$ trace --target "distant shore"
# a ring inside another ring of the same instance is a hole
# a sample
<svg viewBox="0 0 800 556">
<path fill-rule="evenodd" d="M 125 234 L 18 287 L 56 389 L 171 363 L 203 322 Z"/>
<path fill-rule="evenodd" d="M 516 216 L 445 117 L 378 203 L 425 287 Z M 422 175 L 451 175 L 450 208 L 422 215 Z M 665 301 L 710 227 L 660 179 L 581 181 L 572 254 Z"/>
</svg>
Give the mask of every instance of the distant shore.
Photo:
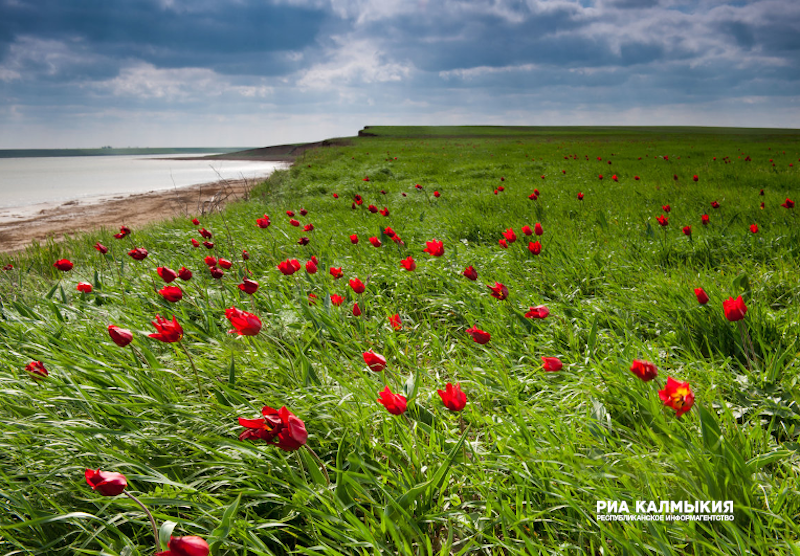
<svg viewBox="0 0 800 556">
<path fill-rule="evenodd" d="M 44 207 L 33 215 L 22 216 L 14 220 L 8 220 L 0 224 L 0 253 L 10 254 L 21 251 L 35 241 L 43 242 L 49 238 L 59 241 L 66 235 L 73 235 L 91 230 L 106 228 L 117 231 L 122 224 L 134 229 L 150 223 L 175 217 L 188 217 L 197 216 L 227 202 L 245 199 L 252 188 L 263 180 L 228 180 L 173 189 L 95 199 L 75 200 L 62 203 L 54 203 Z"/>
</svg>

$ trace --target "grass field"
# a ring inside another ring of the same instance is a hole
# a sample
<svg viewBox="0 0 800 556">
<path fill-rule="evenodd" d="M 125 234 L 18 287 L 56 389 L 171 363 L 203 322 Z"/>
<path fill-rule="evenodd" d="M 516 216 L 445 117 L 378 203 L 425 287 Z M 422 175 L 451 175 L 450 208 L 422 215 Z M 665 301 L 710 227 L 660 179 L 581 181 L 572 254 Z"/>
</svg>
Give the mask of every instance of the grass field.
<svg viewBox="0 0 800 556">
<path fill-rule="evenodd" d="M 163 536 L 201 536 L 215 555 L 312 554 L 551 554 L 800 555 L 800 217 L 785 199 L 800 200 L 800 135 L 798 131 L 671 128 L 477 128 L 371 128 L 348 145 L 311 150 L 255 190 L 250 202 L 231 205 L 222 214 L 190 215 L 115 239 L 110 229 L 0 258 L 0 297 L 0 416 L 0 554 L 154 554 L 153 536 L 147 516 L 126 496 L 101 496 L 83 478 L 86 468 L 123 473 L 132 492 L 152 511 Z M 646 506 L 651 502 L 733 502 L 731 521 L 602 521 L 597 502 Z M 308 449 L 286 451 L 260 440 L 240 440 L 239 418 L 258 419 L 263 406 L 286 408 L 305 423 Z M 176 280 L 184 298 L 172 304 L 163 298 L 157 267 L 192 270 L 191 281 Z M 264 325 L 253 337 L 234 334 L 225 310 L 233 307 L 256 314 Z M 167 344 L 149 337 L 156 314 L 180 322 L 182 341 Z M 449 411 L 436 391 L 458 382 L 468 398 L 463 411 Z M 407 411 L 397 416 L 375 401 L 385 386 L 407 398 Z M 691 397 L 661 399 L 669 378 L 690 384 Z M 741 296 L 748 309 L 741 320 L 728 320 L 722 302 Z M 630 371 L 635 359 L 655 364 L 658 376 L 646 382 Z M 213 278 L 204 260 L 208 255 L 233 262 L 222 278 Z M 121 348 L 108 335 L 109 324 L 131 330 L 134 341 Z M 373 373 L 362 355 L 371 350 L 386 357 L 386 369 Z M 212 233 L 213 249 L 191 246 L 201 227 Z M 558 372 L 545 372 L 542 357 L 557 357 L 564 365 Z M 277 265 L 295 258 L 301 270 L 285 276 Z M 260 284 L 252 296 L 237 287 L 246 276 Z M 25 368 L 40 360 L 49 373 L 42 379 Z M 443 242 L 441 257 L 423 251 L 433 239 Z M 525 318 L 536 305 L 550 309 L 544 319 Z M 472 340 L 475 327 L 492 335 L 485 345 Z M 496 282 L 508 287 L 506 300 L 491 296 Z M 142 246 L 150 254 L 139 262 L 126 253 Z M 75 263 L 68 272 L 52 266 L 61 258 Z M 359 295 L 348 283 L 357 277 L 366 287 Z M 92 284 L 92 293 L 76 292 L 78 281 Z M 694 288 L 705 290 L 709 303 L 699 304 Z M 412 272 L 400 265 L 410 255 L 417 265 Z M 463 275 L 468 265 L 478 272 L 474 282 Z M 264 229 L 255 224 L 266 213 L 272 223 Z M 314 275 L 304 265 L 314 256 L 318 262 Z M 111 248 L 104 256 L 93 247 L 96 241 Z M 342 268 L 343 278 L 334 279 L 329 268 Z M 543 234 L 525 236 L 539 222 Z M 330 485 L 313 455 L 323 461 Z M 399 331 L 389 321 L 399 314 Z"/>
</svg>

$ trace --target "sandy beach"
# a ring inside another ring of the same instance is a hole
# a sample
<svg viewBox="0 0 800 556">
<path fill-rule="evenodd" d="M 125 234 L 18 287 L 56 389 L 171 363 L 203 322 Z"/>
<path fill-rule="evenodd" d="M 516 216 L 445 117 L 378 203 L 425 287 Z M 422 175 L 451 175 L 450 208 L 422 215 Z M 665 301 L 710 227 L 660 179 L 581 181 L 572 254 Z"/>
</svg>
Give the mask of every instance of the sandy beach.
<svg viewBox="0 0 800 556">
<path fill-rule="evenodd" d="M 65 234 L 74 234 L 104 227 L 116 230 L 122 225 L 134 228 L 156 221 L 176 217 L 198 216 L 227 202 L 245 199 L 250 191 L 260 180 L 236 180 L 198 185 L 170 190 L 66 202 L 62 204 L 40 205 L 35 213 L 0 219 L 0 253 L 12 253 L 22 250 L 34 241 L 43 241 L 50 237 L 57 241 L 63 239 Z"/>
</svg>

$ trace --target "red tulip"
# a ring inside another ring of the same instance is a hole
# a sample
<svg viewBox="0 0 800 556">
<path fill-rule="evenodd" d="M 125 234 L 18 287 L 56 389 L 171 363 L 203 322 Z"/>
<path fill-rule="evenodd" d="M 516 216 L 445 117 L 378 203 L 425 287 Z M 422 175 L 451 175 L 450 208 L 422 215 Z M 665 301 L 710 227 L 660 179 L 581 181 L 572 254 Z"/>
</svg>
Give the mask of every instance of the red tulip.
<svg viewBox="0 0 800 556">
<path fill-rule="evenodd" d="M 471 335 L 474 342 L 481 344 L 485 344 L 489 342 L 491 338 L 490 333 L 484 331 L 477 328 L 474 325 L 471 329 L 467 329 L 467 333 Z"/>
<path fill-rule="evenodd" d="M 256 221 L 256 225 L 260 228 L 265 229 L 269 227 L 271 223 L 270 219 L 268 215 L 264 214 L 264 218 L 258 218 Z"/>
<path fill-rule="evenodd" d="M 534 230 L 535 235 L 539 236 L 543 235 L 543 229 L 540 223 L 537 222 L 535 225 Z"/>
<path fill-rule="evenodd" d="M 181 288 L 177 286 L 166 286 L 157 292 L 167 301 L 173 303 L 181 300 L 183 294 Z"/>
<path fill-rule="evenodd" d="M 370 237 L 369 240 L 372 245 L 373 246 L 377 248 L 381 246 L 382 244 L 380 240 L 376 237 L 372 236 L 374 237 Z"/>
<path fill-rule="evenodd" d="M 73 268 L 74 264 L 67 259 L 59 259 L 52 265 L 59 270 L 65 272 L 69 271 Z"/>
<path fill-rule="evenodd" d="M 369 182 L 370 181 L 369 176 L 365 176 L 362 180 L 363 181 Z"/>
<path fill-rule="evenodd" d="M 198 248 L 200 244 L 200 242 L 194 238 L 190 238 L 192 239 L 190 240 L 194 248 Z"/>
<path fill-rule="evenodd" d="M 208 269 L 212 278 L 219 279 L 221 279 L 224 275 L 224 271 L 216 266 L 212 266 L 208 268 Z"/>
<path fill-rule="evenodd" d="M 675 410 L 677 417 L 681 417 L 685 413 L 689 411 L 693 405 L 694 401 L 694 395 L 690 387 L 688 382 L 680 382 L 668 376 L 666 387 L 658 392 L 660 398 L 665 405 Z"/>
<path fill-rule="evenodd" d="M 541 253 L 542 247 L 539 241 L 534 241 L 536 242 L 530 242 L 528 248 L 530 252 L 534 255 L 538 255 Z"/>
<path fill-rule="evenodd" d="M 210 549 L 206 541 L 197 536 L 188 536 L 186 537 L 170 537 L 167 551 L 159 552 L 154 556 L 208 556 Z"/>
<path fill-rule="evenodd" d="M 407 258 L 400 261 L 401 265 L 408 271 L 414 271 L 417 267 L 415 261 L 412 256 L 408 256 Z"/>
<path fill-rule="evenodd" d="M 338 199 L 339 197 L 337 193 L 333 193 L 332 196 L 333 194 L 334 199 Z"/>
<path fill-rule="evenodd" d="M 433 195 L 435 196 L 433 197 L 439 198 L 440 196 L 440 192 L 438 191 L 434 191 Z"/>
<path fill-rule="evenodd" d="M 426 247 L 423 251 L 432 256 L 439 257 L 443 255 L 444 252 L 443 243 L 444 242 L 435 239 L 426 242 Z"/>
<path fill-rule="evenodd" d="M 192 220 L 192 224 L 196 226 L 200 224 L 199 220 L 197 218 L 193 218 Z"/>
<path fill-rule="evenodd" d="M 249 260 L 250 257 L 248 251 L 243 249 L 242 252 L 242 259 L 245 261 Z"/>
<path fill-rule="evenodd" d="M 673 180 L 677 181 L 678 180 L 678 176 L 677 175 L 673 175 Z"/>
<path fill-rule="evenodd" d="M 186 281 L 190 280 L 192 277 L 192 272 L 184 267 L 181 267 L 181 268 L 177 275 L 181 280 Z"/>
<path fill-rule="evenodd" d="M 216 258 L 212 256 L 206 256 L 204 259 L 204 263 L 208 266 L 216 266 L 217 262 Z"/>
<path fill-rule="evenodd" d="M 704 305 L 709 302 L 709 298 L 705 291 L 701 288 L 695 288 L 694 291 L 695 295 L 699 304 Z"/>
<path fill-rule="evenodd" d="M 656 365 L 648 361 L 642 360 L 634 360 L 630 369 L 635 375 L 643 381 L 647 382 L 657 377 L 658 373 Z"/>
<path fill-rule="evenodd" d="M 293 274 L 301 268 L 301 264 L 296 258 L 291 260 L 286 260 L 278 264 L 278 268 L 283 274 L 288 276 Z"/>
<path fill-rule="evenodd" d="M 378 212 L 378 208 L 374 205 L 370 204 L 368 207 L 369 212 L 374 214 Z"/>
<path fill-rule="evenodd" d="M 300 238 L 297 243 L 300 245 L 307 245 L 310 241 L 311 240 L 307 237 L 304 236 Z"/>
<path fill-rule="evenodd" d="M 499 300 L 505 300 L 508 296 L 508 288 L 504 285 L 496 281 L 495 286 L 487 285 L 488 289 L 492 290 L 491 296 Z"/>
<path fill-rule="evenodd" d="M 685 236 L 691 236 L 692 232 L 691 226 L 686 225 L 682 230 Z"/>
<path fill-rule="evenodd" d="M 131 230 L 127 227 L 125 226 L 121 226 L 120 230 L 121 231 L 113 236 L 117 239 L 121 239 L 131 234 Z"/>
<path fill-rule="evenodd" d="M 340 267 L 330 267 L 329 270 L 330 275 L 335 279 L 340 279 L 343 275 L 342 268 Z"/>
<path fill-rule="evenodd" d="M 148 336 L 166 343 L 172 343 L 180 341 L 183 335 L 183 330 L 174 316 L 171 322 L 157 314 L 154 321 L 151 322 L 158 332 Z"/>
<path fill-rule="evenodd" d="M 294 451 L 303 446 L 307 440 L 307 433 L 304 423 L 284 406 L 279 411 L 267 406 L 263 406 L 262 411 L 263 419 L 251 419 L 239 418 L 239 424 L 247 429 L 239 435 L 239 441 L 250 439 L 261 439 L 280 448 L 285 451 Z"/>
<path fill-rule="evenodd" d="M 664 212 L 668 213 L 672 210 L 671 209 L 670 205 L 667 204 L 662 206 L 662 210 L 664 210 Z"/>
<path fill-rule="evenodd" d="M 358 244 L 359 240 L 357 234 L 353 234 L 350 236 L 350 240 L 352 244 Z"/>
<path fill-rule="evenodd" d="M 516 241 L 517 237 L 513 229 L 509 227 L 503 234 L 504 238 L 506 239 L 508 243 L 513 243 Z"/>
<path fill-rule="evenodd" d="M 616 182 L 618 182 L 618 178 L 616 174 L 615 174 L 613 175 L 612 176 L 612 180 Z M 612 161 L 609 161 L 609 165 L 611 162 Z"/>
<path fill-rule="evenodd" d="M 47 377 L 49 373 L 41 361 L 32 361 L 26 365 L 25 370 L 29 372 L 33 378 L 38 380 L 42 378 Z"/>
<path fill-rule="evenodd" d="M 390 212 L 388 208 L 387 207 L 383 207 L 379 212 L 381 212 L 379 213 L 385 217 L 388 217 L 390 214 Z"/>
<path fill-rule="evenodd" d="M 441 398 L 445 407 L 451 411 L 458 412 L 462 411 L 466 405 L 467 399 L 466 395 L 461 390 L 459 382 L 454 387 L 452 383 L 448 382 L 444 390 L 437 389 L 437 392 Z"/>
<path fill-rule="evenodd" d="M 288 210 L 286 211 L 286 215 L 290 217 L 294 217 L 295 215 L 294 211 Z"/>
<path fill-rule="evenodd" d="M 165 283 L 171 283 L 177 278 L 178 274 L 174 271 L 166 267 L 158 267 L 157 270 L 158 275 L 160 276 Z"/>
<path fill-rule="evenodd" d="M 466 267 L 462 274 L 468 279 L 473 281 L 477 280 L 478 275 L 477 274 L 476 270 L 471 266 L 467 266 L 469 267 Z"/>
<path fill-rule="evenodd" d="M 533 234 L 533 230 L 527 225 L 526 225 L 522 227 L 521 230 L 524 235 L 529 236 Z"/>
<path fill-rule="evenodd" d="M 391 415 L 400 415 L 406 411 L 407 405 L 407 398 L 399 394 L 393 394 L 391 391 L 389 386 L 386 386 L 383 391 L 379 392 L 380 398 L 376 401 L 383 405 Z"/>
<path fill-rule="evenodd" d="M 244 278 L 242 283 L 237 286 L 242 291 L 247 294 L 252 295 L 257 291 L 259 286 L 258 282 L 247 278 Z"/>
<path fill-rule="evenodd" d="M 204 241 L 202 244 L 208 249 L 213 249 L 215 244 L 212 242 L 208 241 Z"/>
<path fill-rule="evenodd" d="M 305 263 L 306 272 L 309 274 L 313 274 L 317 273 L 318 269 L 316 262 L 314 260 L 310 260 Z"/>
<path fill-rule="evenodd" d="M 314 228 L 313 224 L 309 223 L 310 224 L 307 224 L 303 227 L 304 231 L 309 232 L 314 230 Z"/>
<path fill-rule="evenodd" d="M 668 218 L 666 217 L 663 214 L 657 218 L 658 223 L 663 227 L 666 227 L 668 224 Z"/>
<path fill-rule="evenodd" d="M 635 175 L 634 178 L 635 181 L 639 181 L 640 179 L 641 178 L 637 175 Z"/>
<path fill-rule="evenodd" d="M 701 221 L 704 226 L 708 224 L 709 222 L 709 217 L 707 214 L 703 214 L 701 217 Z"/>
<path fill-rule="evenodd" d="M 385 357 L 379 354 L 375 353 L 371 350 L 363 353 L 363 358 L 366 365 L 374 372 L 380 372 L 384 370 L 386 366 L 386 361 Z"/>
<path fill-rule="evenodd" d="M 93 289 L 92 285 L 90 283 L 84 282 L 79 282 L 76 287 L 77 291 L 78 291 L 82 293 L 91 293 Z"/>
<path fill-rule="evenodd" d="M 795 207 L 795 202 L 789 198 L 786 198 L 785 202 L 780 205 L 782 207 L 787 209 L 791 209 Z"/>
<path fill-rule="evenodd" d="M 309 293 L 308 296 L 308 300 L 309 306 L 314 305 L 316 305 L 318 298 L 314 293 Z"/>
<path fill-rule="evenodd" d="M 750 227 L 750 232 L 754 234 L 758 233 L 759 232 L 759 228 L 757 224 L 751 224 Z"/>
<path fill-rule="evenodd" d="M 359 278 L 354 278 L 349 280 L 349 284 L 355 293 L 360 294 L 365 291 L 365 286 Z"/>
<path fill-rule="evenodd" d="M 306 216 L 308 213 L 307 209 L 301 208 L 299 212 L 301 216 Z"/>
<path fill-rule="evenodd" d="M 693 181 L 697 182 L 699 179 L 697 175 L 693 175 Z"/>
<path fill-rule="evenodd" d="M 505 239 L 500 239 L 498 242 L 501 248 L 506 249 L 508 248 L 508 245 Z"/>
<path fill-rule="evenodd" d="M 130 330 L 124 329 L 114 325 L 108 325 L 108 332 L 113 342 L 120 347 L 124 347 L 128 345 L 133 340 L 133 336 Z"/>
<path fill-rule="evenodd" d="M 94 248 L 102 254 L 106 254 L 108 252 L 109 248 L 97 242 L 94 247 Z"/>
<path fill-rule="evenodd" d="M 717 209 L 721 206 L 720 205 L 717 201 L 713 201 L 711 204 L 712 208 Z"/>
<path fill-rule="evenodd" d="M 598 175 L 599 180 L 602 180 L 603 179 L 603 175 Z"/>
<path fill-rule="evenodd" d="M 127 481 L 125 476 L 120 473 L 86 469 L 85 472 L 85 478 L 88 485 L 94 490 L 105 496 L 116 496 L 122 493 L 127 486 Z"/>
<path fill-rule="evenodd" d="M 726 319 L 733 322 L 734 321 L 742 320 L 747 312 L 747 308 L 741 296 L 738 296 L 734 301 L 733 297 L 723 301 L 723 307 Z"/>
<path fill-rule="evenodd" d="M 577 196 L 577 198 L 580 202 L 581 201 L 584 199 L 584 194 L 581 192 L 579 192 Z"/>
<path fill-rule="evenodd" d="M 543 370 L 546 372 L 556 372 L 561 370 L 563 366 L 562 362 L 556 357 L 541 357 L 543 364 Z"/>
<path fill-rule="evenodd" d="M 135 248 L 128 252 L 129 256 L 133 258 L 138 261 L 145 259 L 148 255 L 148 251 L 144 248 Z"/>
<path fill-rule="evenodd" d="M 340 306 L 343 302 L 344 301 L 342 297 L 336 294 L 331 294 L 330 299 L 331 299 L 331 303 L 335 306 Z"/>
<path fill-rule="evenodd" d="M 230 330 L 229 333 L 236 333 L 242 336 L 254 336 L 258 334 L 262 327 L 262 323 L 257 315 L 232 307 L 227 309 L 225 315 L 230 321 L 235 330 Z"/>
<path fill-rule="evenodd" d="M 357 317 L 361 316 L 362 312 L 357 302 L 355 302 L 352 311 L 353 316 Z"/>
<path fill-rule="evenodd" d="M 524 315 L 527 318 L 538 319 L 542 319 L 546 318 L 549 314 L 549 309 L 545 306 L 541 305 L 534 307 L 530 307 L 529 311 Z"/>
<path fill-rule="evenodd" d="M 205 229 L 206 228 L 202 228 L 198 230 L 198 232 L 202 237 L 206 239 L 210 239 L 213 237 L 211 232 Z"/>
<path fill-rule="evenodd" d="M 9 271 L 13 269 L 14 268 L 12 264 L 8 264 L 2 267 L 3 272 L 4 271 Z"/>
<path fill-rule="evenodd" d="M 355 204 L 359 206 L 360 206 L 363 204 L 363 200 L 361 196 L 359 195 L 355 195 L 354 200 Z"/>
<path fill-rule="evenodd" d="M 389 322 L 391 326 L 392 326 L 394 330 L 398 330 L 402 329 L 401 319 L 398 313 L 389 317 Z"/>
<path fill-rule="evenodd" d="M 300 226 L 300 222 L 298 220 L 294 219 L 290 219 L 289 224 L 295 227 L 299 227 Z"/>
</svg>

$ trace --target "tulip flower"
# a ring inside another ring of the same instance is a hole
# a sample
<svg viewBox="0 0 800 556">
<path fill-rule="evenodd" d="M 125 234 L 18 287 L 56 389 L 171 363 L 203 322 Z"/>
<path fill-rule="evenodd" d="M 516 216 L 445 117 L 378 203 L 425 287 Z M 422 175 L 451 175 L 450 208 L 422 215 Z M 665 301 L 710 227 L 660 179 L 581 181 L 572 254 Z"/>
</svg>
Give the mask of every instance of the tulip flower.
<svg viewBox="0 0 800 556">
<path fill-rule="evenodd" d="M 412 256 L 408 256 L 407 258 L 400 261 L 401 265 L 404 268 L 408 271 L 414 271 L 417 267 L 415 261 Z"/>
<path fill-rule="evenodd" d="M 720 204 L 716 201 L 713 201 L 711 204 L 712 208 L 716 209 L 720 208 Z"/>
<path fill-rule="evenodd" d="M 314 260 L 310 260 L 305 263 L 306 272 L 309 274 L 313 274 L 317 273 L 318 269 L 316 262 Z"/>
<path fill-rule="evenodd" d="M 490 341 L 491 337 L 490 333 L 484 331 L 477 328 L 478 327 L 473 326 L 472 328 L 467 329 L 467 333 L 471 335 L 473 341 L 482 345 L 487 343 Z"/>
<path fill-rule="evenodd" d="M 789 198 L 786 198 L 785 202 L 780 205 L 782 207 L 787 209 L 791 209 L 795 207 L 795 202 Z"/>
<path fill-rule="evenodd" d="M 447 409 L 454 412 L 459 412 L 463 410 L 467 401 L 467 397 L 461 390 L 459 382 L 454 387 L 452 383 L 448 382 L 444 390 L 437 389 L 437 391 Z"/>
<path fill-rule="evenodd" d="M 40 379 L 48 376 L 48 372 L 41 361 L 32 361 L 26 365 L 25 370 L 29 372 L 34 379 Z"/>
<path fill-rule="evenodd" d="M 91 293 L 93 289 L 92 284 L 85 282 L 79 282 L 76 287 L 77 291 L 81 292 L 82 293 Z"/>
<path fill-rule="evenodd" d="M 157 292 L 167 301 L 173 303 L 181 300 L 183 293 L 180 287 L 176 286 L 166 286 Z"/>
<path fill-rule="evenodd" d="M 183 334 L 183 330 L 174 316 L 171 322 L 157 314 L 154 321 L 150 322 L 156 329 L 158 333 L 149 334 L 150 337 L 166 343 L 170 343 L 179 342 L 182 338 Z"/>
<path fill-rule="evenodd" d="M 538 255 L 541 253 L 542 247 L 539 241 L 534 241 L 536 242 L 530 242 L 528 248 L 530 252 L 534 255 Z"/>
<path fill-rule="evenodd" d="M 680 382 L 668 376 L 666 387 L 658 392 L 660 398 L 665 405 L 675 410 L 677 417 L 681 417 L 685 413 L 689 411 L 693 405 L 694 401 L 694 395 L 690 387 L 688 382 Z"/>
<path fill-rule="evenodd" d="M 343 298 L 340 296 L 336 294 L 332 294 L 330 295 L 331 303 L 335 306 L 340 306 L 343 302 Z"/>
<path fill-rule="evenodd" d="M 127 227 L 125 226 L 121 226 L 120 230 L 121 231 L 113 236 L 117 239 L 121 239 L 131 234 L 131 230 Z"/>
<path fill-rule="evenodd" d="M 264 214 L 264 216 L 265 217 L 256 219 L 256 225 L 260 228 L 265 229 L 269 227 L 271 223 L 270 219 L 268 215 Z"/>
<path fill-rule="evenodd" d="M 444 242 L 435 239 L 426 242 L 426 247 L 423 251 L 432 256 L 439 257 L 443 255 L 444 252 L 443 243 Z"/>
<path fill-rule="evenodd" d="M 534 227 L 534 231 L 535 235 L 539 236 L 543 235 L 543 229 L 541 224 L 540 223 L 536 223 Z"/>
<path fill-rule="evenodd" d="M 543 364 L 543 370 L 546 372 L 556 372 L 561 370 L 563 366 L 562 362 L 556 357 L 541 357 Z"/>
<path fill-rule="evenodd" d="M 314 228 L 313 224 L 309 223 L 304 226 L 303 229 L 306 232 L 310 232 L 314 230 Z"/>
<path fill-rule="evenodd" d="M 750 232 L 754 234 L 758 233 L 759 232 L 759 228 L 757 224 L 751 224 L 750 227 Z"/>
<path fill-rule="evenodd" d="M 494 286 L 488 285 L 486 286 L 492 291 L 491 296 L 499 300 L 505 300 L 508 296 L 508 288 L 504 285 L 502 283 L 496 282 Z"/>
<path fill-rule="evenodd" d="M 198 226 L 196 225 L 200 225 L 200 223 L 198 219 L 197 218 L 193 218 L 191 221 L 193 225 Z"/>
<path fill-rule="evenodd" d="M 524 315 L 526 318 L 535 319 L 542 319 L 546 318 L 549 314 L 549 309 L 545 306 L 541 305 L 534 307 L 530 307 L 529 311 Z"/>
<path fill-rule="evenodd" d="M 59 270 L 65 272 L 69 271 L 73 268 L 74 264 L 67 259 L 59 259 L 52 265 Z"/>
<path fill-rule="evenodd" d="M 580 202 L 581 201 L 584 199 L 584 194 L 581 192 L 579 192 L 577 196 L 577 198 Z"/>
<path fill-rule="evenodd" d="M 108 332 L 113 342 L 120 347 L 124 347 L 131 343 L 133 336 L 130 330 L 124 329 L 114 325 L 108 325 Z"/>
<path fill-rule="evenodd" d="M 705 291 L 701 288 L 695 288 L 694 291 L 695 295 L 699 304 L 704 305 L 709 302 L 709 298 Z"/>
<path fill-rule="evenodd" d="M 522 227 L 521 230 L 524 235 L 529 236 L 533 234 L 533 230 L 527 225 L 526 225 Z"/>
<path fill-rule="evenodd" d="M 506 249 L 508 248 L 508 245 L 505 239 L 500 239 L 498 242 L 501 248 Z"/>
<path fill-rule="evenodd" d="M 392 326 L 394 330 L 398 330 L 402 329 L 401 319 L 398 313 L 389 317 L 389 322 L 391 326 Z"/>
<path fill-rule="evenodd" d="M 174 281 L 178 276 L 176 272 L 166 267 L 158 267 L 157 270 L 158 275 L 160 276 L 165 283 L 170 283 Z"/>
<path fill-rule="evenodd" d="M 693 175 L 693 181 L 697 182 L 699 179 L 698 175 Z"/>
<path fill-rule="evenodd" d="M 102 254 L 106 254 L 109 250 L 109 248 L 101 244 L 102 243 L 97 242 L 94 247 L 96 250 Z"/>
<path fill-rule="evenodd" d="M 359 278 L 354 278 L 349 280 L 349 284 L 355 293 L 360 294 L 365 291 L 365 286 Z"/>
<path fill-rule="evenodd" d="M 85 469 L 85 478 L 88 485 L 94 490 L 105 496 L 116 496 L 122 493 L 127 486 L 127 481 L 125 476 L 120 473 L 88 469 Z"/>
<path fill-rule="evenodd" d="M 239 424 L 247 429 L 238 436 L 240 441 L 251 439 L 261 439 L 286 451 L 293 451 L 298 449 L 306 443 L 308 435 L 304 423 L 284 406 L 279 411 L 267 406 L 263 406 L 262 411 L 263 419 L 252 419 L 238 418 Z"/>
<path fill-rule="evenodd" d="M 297 243 L 300 245 L 306 245 L 310 242 L 310 238 L 304 236 L 300 238 Z"/>
<path fill-rule="evenodd" d="M 318 298 L 314 293 L 309 293 L 308 296 L 308 302 L 309 306 L 316 305 Z"/>
<path fill-rule="evenodd" d="M 355 204 L 359 206 L 360 206 L 363 204 L 363 200 L 361 196 L 359 195 L 355 195 L 354 200 Z"/>
<path fill-rule="evenodd" d="M 186 281 L 190 280 L 192 277 L 192 272 L 184 267 L 181 267 L 181 268 L 178 273 L 178 276 L 181 280 Z"/>
<path fill-rule="evenodd" d="M 211 276 L 216 279 L 221 279 L 224 275 L 224 271 L 216 266 L 212 266 L 208 268 Z"/>
<path fill-rule="evenodd" d="M 478 275 L 476 271 L 473 267 L 474 266 L 469 266 L 467 267 L 466 267 L 462 274 L 467 278 L 472 281 L 478 280 L 477 279 Z"/>
<path fill-rule="evenodd" d="M 297 259 L 293 259 L 291 260 L 286 260 L 280 263 L 277 268 L 285 275 L 292 275 L 301 268 L 301 265 Z"/>
<path fill-rule="evenodd" d="M 516 241 L 517 237 L 513 229 L 509 227 L 503 234 L 503 235 L 505 239 L 508 243 L 513 243 Z"/>
<path fill-rule="evenodd" d="M 259 286 L 258 282 L 247 278 L 244 278 L 242 283 L 237 286 L 242 291 L 247 294 L 252 295 L 257 291 Z"/>
<path fill-rule="evenodd" d="M 200 244 L 200 242 L 194 238 L 190 238 L 192 239 L 190 240 L 194 248 L 198 248 Z"/>
<path fill-rule="evenodd" d="M 376 401 L 383 405 L 390 414 L 397 415 L 401 415 L 406 411 L 407 405 L 407 400 L 405 396 L 392 393 L 390 387 L 386 386 L 383 391 L 379 392 L 380 398 Z"/>
<path fill-rule="evenodd" d="M 385 357 L 379 354 L 375 353 L 371 350 L 363 353 L 363 358 L 365 363 L 371 371 L 376 372 L 380 372 L 384 370 L 386 366 L 386 361 Z"/>
<path fill-rule="evenodd" d="M 210 239 L 213 237 L 211 232 L 205 229 L 206 228 L 202 228 L 198 230 L 198 232 L 202 237 L 206 239 Z"/>
<path fill-rule="evenodd" d="M 330 275 L 335 279 L 340 279 L 343 275 L 342 268 L 340 267 L 330 267 L 329 270 Z"/>
<path fill-rule="evenodd" d="M 129 256 L 138 261 L 145 259 L 148 255 L 148 251 L 144 248 L 135 248 L 128 252 Z"/>
<path fill-rule="evenodd" d="M 707 214 L 703 214 L 701 217 L 701 222 L 704 226 L 708 225 L 709 221 L 709 217 Z"/>
<path fill-rule="evenodd" d="M 171 536 L 168 545 L 168 550 L 156 553 L 155 556 L 209 556 L 210 548 L 206 541 L 200 537 L 196 536 L 176 537 Z"/>
<path fill-rule="evenodd" d="M 654 363 L 644 360 L 634 360 L 630 369 L 632 373 L 645 382 L 647 382 L 657 377 L 658 373 L 657 368 Z"/>
<path fill-rule="evenodd" d="M 294 217 L 295 215 L 294 211 L 288 210 L 286 211 L 286 215 L 290 217 Z"/>
<path fill-rule="evenodd" d="M 669 206 L 668 204 L 662 206 L 662 210 L 667 213 L 669 213 L 671 210 L 670 204 Z"/>
<path fill-rule="evenodd" d="M 289 224 L 295 227 L 299 227 L 300 226 L 300 222 L 298 220 L 294 219 L 290 219 Z"/>
<path fill-rule="evenodd" d="M 381 247 L 382 243 L 378 238 L 373 236 L 369 238 L 369 241 L 372 245 L 373 246 L 377 248 Z"/>
<path fill-rule="evenodd" d="M 726 319 L 732 322 L 742 320 L 747 312 L 747 308 L 743 300 L 742 296 L 738 296 L 734 301 L 733 297 L 723 301 L 723 308 Z"/>
<path fill-rule="evenodd" d="M 353 306 L 352 313 L 355 317 L 361 316 L 362 312 L 356 301 Z"/>
<path fill-rule="evenodd" d="M 390 213 L 389 209 L 386 207 L 384 207 L 378 212 L 385 217 L 388 217 Z"/>
<path fill-rule="evenodd" d="M 684 235 L 689 236 L 691 236 L 692 232 L 691 226 L 686 225 L 688 226 L 683 227 L 682 231 Z"/>
<path fill-rule="evenodd" d="M 216 266 L 217 262 L 216 258 L 212 256 L 206 256 L 204 259 L 204 263 L 208 266 Z"/>
<path fill-rule="evenodd" d="M 662 215 L 657 218 L 658 223 L 663 227 L 666 227 L 668 224 L 668 218 L 662 214 Z"/>
<path fill-rule="evenodd" d="M 226 310 L 225 315 L 230 321 L 235 330 L 229 330 L 229 333 L 236 333 L 242 336 L 254 336 L 258 334 L 262 327 L 262 323 L 258 316 L 232 307 Z"/>
<path fill-rule="evenodd" d="M 440 192 L 438 191 L 434 191 L 433 195 L 435 196 L 433 197 L 439 198 L 440 196 Z"/>
<path fill-rule="evenodd" d="M 223 258 L 219 258 L 218 261 L 218 265 L 224 269 L 229 270 L 232 266 L 232 262 L 228 260 Z"/>
</svg>

